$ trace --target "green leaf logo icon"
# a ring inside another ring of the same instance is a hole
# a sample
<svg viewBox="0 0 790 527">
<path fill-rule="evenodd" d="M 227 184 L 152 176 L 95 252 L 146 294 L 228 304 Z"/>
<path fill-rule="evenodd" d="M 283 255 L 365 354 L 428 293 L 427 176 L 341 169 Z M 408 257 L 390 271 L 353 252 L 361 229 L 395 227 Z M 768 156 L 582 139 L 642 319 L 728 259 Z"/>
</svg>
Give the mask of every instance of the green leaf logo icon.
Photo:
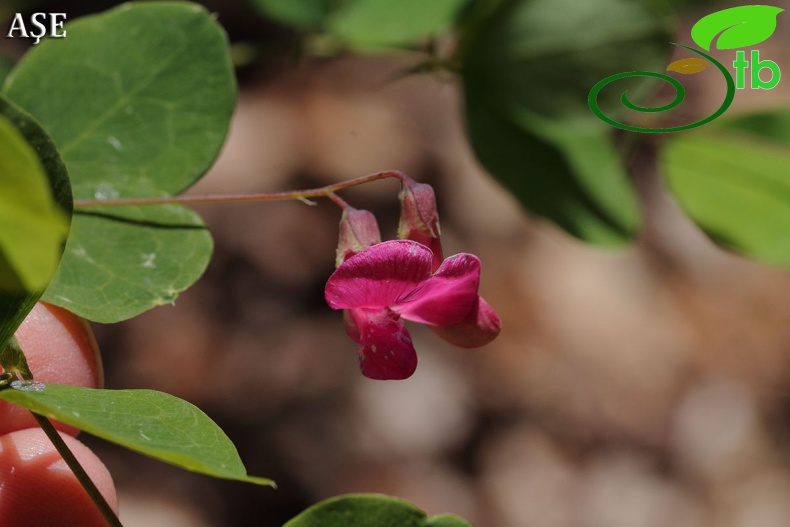
<svg viewBox="0 0 790 527">
<path fill-rule="evenodd" d="M 716 49 L 733 49 L 755 45 L 768 39 L 774 32 L 776 28 L 776 18 L 784 9 L 772 6 L 762 5 L 746 5 L 722 10 L 703 17 L 693 27 L 691 31 L 691 37 L 698 46 L 708 51 L 717 35 L 721 34 L 716 43 Z"/>
</svg>

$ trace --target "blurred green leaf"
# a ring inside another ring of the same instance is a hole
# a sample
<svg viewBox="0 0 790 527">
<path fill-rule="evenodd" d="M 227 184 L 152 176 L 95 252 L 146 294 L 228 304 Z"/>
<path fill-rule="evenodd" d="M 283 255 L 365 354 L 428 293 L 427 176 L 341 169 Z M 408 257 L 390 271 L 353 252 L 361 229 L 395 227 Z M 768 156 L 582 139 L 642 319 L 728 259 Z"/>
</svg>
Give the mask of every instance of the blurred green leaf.
<svg viewBox="0 0 790 527">
<path fill-rule="evenodd" d="M 68 231 L 72 202 L 68 176 L 64 165 L 51 139 L 31 116 L 0 97 L 0 347 L 4 347 L 24 318 L 42 294 L 58 263 Z"/>
<path fill-rule="evenodd" d="M 762 113 L 736 118 L 722 118 L 693 133 L 688 133 L 672 137 L 662 152 L 660 163 L 670 189 L 688 215 L 715 241 L 724 247 L 763 262 L 790 266 L 790 149 L 790 109 L 768 113 Z"/>
<path fill-rule="evenodd" d="M 322 26 L 333 6 L 337 4 L 337 0 L 251 0 L 252 4 L 264 15 L 284 24 L 302 29 L 316 29 Z"/>
<path fill-rule="evenodd" d="M 619 246 L 629 241 L 637 232 L 639 225 L 636 197 L 628 183 L 622 163 L 609 137 L 608 131 L 595 123 L 583 122 L 571 127 L 564 123 L 554 124 L 534 116 L 506 116 L 481 104 L 481 99 L 471 102 L 467 99 L 466 114 L 470 141 L 481 163 L 532 212 L 551 220 L 579 239 L 605 246 Z"/>
<path fill-rule="evenodd" d="M 613 129 L 597 119 L 587 105 L 587 95 L 592 86 L 607 76 L 624 71 L 663 69 L 669 46 L 669 36 L 664 19 L 639 3 L 628 0 L 592 0 L 580 3 L 572 0 L 514 0 L 505 4 L 463 39 L 462 48 L 464 94 L 467 130 L 475 153 L 488 171 L 516 196 L 527 209 L 555 222 L 570 233 L 586 241 L 609 246 L 622 245 L 634 237 L 640 225 L 636 196 L 627 178 L 621 158 L 610 139 Z M 631 89 L 644 92 L 649 83 L 635 82 Z"/>
<path fill-rule="evenodd" d="M 379 494 L 348 494 L 321 502 L 307 509 L 284 525 L 284 527 L 471 527 L 469 523 L 457 516 L 446 514 L 427 518 L 426 513 L 409 502 L 401 499 Z"/>
<path fill-rule="evenodd" d="M 424 527 L 471 527 L 470 523 L 458 516 L 450 514 L 441 514 L 428 518 L 424 523 Z"/>
<path fill-rule="evenodd" d="M 462 55 L 464 81 L 486 88 L 491 102 L 495 102 L 502 112 L 509 112 L 514 107 L 554 119 L 582 119 L 597 120 L 588 107 L 588 93 L 595 84 L 609 75 L 634 70 L 663 71 L 671 49 L 668 21 L 658 14 L 631 0 L 591 0 L 581 3 L 570 0 L 512 0 L 507 2 L 474 31 L 464 37 Z M 653 87 L 655 82 L 635 82 L 633 86 Z M 619 102 L 620 92 L 611 97 Z"/>
<path fill-rule="evenodd" d="M 710 50 L 712 44 L 717 35 L 720 35 L 716 43 L 716 49 L 733 49 L 756 45 L 768 39 L 776 30 L 778 14 L 785 9 L 767 5 L 747 5 L 725 9 L 709 14 L 698 21 L 691 29 L 691 37 L 697 45 L 706 50 Z"/>
<path fill-rule="evenodd" d="M 13 66 L 12 62 L 0 52 L 0 84 L 1 86 L 5 78 L 12 68 Z"/>
<path fill-rule="evenodd" d="M 174 195 L 184 190 L 208 170 L 224 142 L 235 105 L 236 89 L 226 34 L 204 8 L 185 2 L 149 2 L 122 5 L 105 13 L 67 23 L 68 39 L 48 39 L 29 51 L 6 79 L 5 93 L 35 116 L 52 135 L 69 169 L 76 200 Z M 150 206 L 133 209 L 80 209 L 59 271 L 44 299 L 94 321 L 112 322 L 129 318 L 160 304 L 170 302 L 202 275 L 212 252 L 211 238 L 194 212 L 175 206 Z"/>
<path fill-rule="evenodd" d="M 0 398 L 33 411 L 39 414 L 79 428 L 91 434 L 154 458 L 167 462 L 188 470 L 216 477 L 272 486 L 272 480 L 248 476 L 233 444 L 225 434 L 213 421 L 194 405 L 165 393 L 149 390 L 102 390 L 56 384 L 26 386 L 24 382 L 21 389 L 2 389 Z"/>
<path fill-rule="evenodd" d="M 328 19 L 328 29 L 342 42 L 353 49 L 362 50 L 401 46 L 415 43 L 425 38 L 449 28 L 469 0 L 361 0 L 350 0 Z"/>
<path fill-rule="evenodd" d="M 43 0 L 4 0 L 0 5 L 0 27 L 5 27 L 7 32 L 13 17 L 16 13 L 26 11 L 32 11 L 45 1 Z M 6 35 L 5 31 L 2 35 Z"/>
</svg>

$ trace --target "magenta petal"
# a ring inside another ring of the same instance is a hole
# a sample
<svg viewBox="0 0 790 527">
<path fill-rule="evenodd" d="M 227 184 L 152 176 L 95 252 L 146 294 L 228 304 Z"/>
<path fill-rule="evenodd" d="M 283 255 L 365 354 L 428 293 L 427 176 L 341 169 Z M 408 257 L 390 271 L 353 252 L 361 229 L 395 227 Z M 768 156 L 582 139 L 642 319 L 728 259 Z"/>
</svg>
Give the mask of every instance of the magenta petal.
<svg viewBox="0 0 790 527">
<path fill-rule="evenodd" d="M 409 334 L 402 320 L 395 314 L 388 310 L 377 311 L 362 309 L 355 309 L 347 312 L 356 329 L 359 340 L 358 350 L 361 372 L 368 378 L 380 380 L 400 380 L 410 377 L 415 371 L 417 364 L 417 356 Z"/>
<path fill-rule="evenodd" d="M 352 341 L 353 341 L 359 344 L 360 340 L 359 328 L 356 321 L 360 319 L 359 315 L 354 315 L 354 310 L 343 310 L 343 323 L 347 334 Z"/>
<path fill-rule="evenodd" d="M 391 308 L 408 320 L 438 326 L 445 326 L 458 324 L 467 316 L 477 303 L 480 274 L 480 261 L 475 255 L 463 253 L 448 257 L 433 275 L 409 295 L 401 299 Z"/>
<path fill-rule="evenodd" d="M 435 333 L 451 344 L 465 348 L 475 348 L 488 344 L 498 336 L 501 328 L 501 322 L 498 316 L 491 306 L 479 296 L 478 302 L 466 318 L 458 324 L 452 326 L 440 327 L 435 326 L 431 328 Z"/>
<path fill-rule="evenodd" d="M 432 237 L 420 231 L 413 230 L 408 232 L 406 236 L 402 239 L 408 239 L 422 244 L 429 248 L 433 252 L 432 271 L 433 272 L 437 271 L 443 261 L 443 252 L 440 237 Z"/>
<path fill-rule="evenodd" d="M 398 299 L 407 295 L 430 276 L 432 253 L 427 247 L 409 240 L 395 240 L 376 244 L 353 256 L 339 266 L 328 280 L 325 289 L 325 300 L 334 309 L 364 308 L 381 309 L 394 304 Z"/>
</svg>

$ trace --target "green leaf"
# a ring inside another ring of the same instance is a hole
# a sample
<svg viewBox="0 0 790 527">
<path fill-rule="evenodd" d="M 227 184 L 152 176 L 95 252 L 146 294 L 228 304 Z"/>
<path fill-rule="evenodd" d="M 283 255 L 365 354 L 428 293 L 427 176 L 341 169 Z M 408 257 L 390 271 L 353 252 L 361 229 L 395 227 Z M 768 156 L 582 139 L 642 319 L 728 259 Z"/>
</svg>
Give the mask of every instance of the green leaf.
<svg viewBox="0 0 790 527">
<path fill-rule="evenodd" d="M 69 169 L 76 200 L 177 195 L 207 171 L 223 145 L 235 104 L 236 89 L 226 35 L 213 17 L 200 6 L 184 2 L 152 2 L 123 5 L 99 15 L 79 19 L 67 25 L 68 38 L 43 41 L 23 58 L 6 80 L 5 90 L 9 97 L 31 112 L 51 134 Z M 111 322 L 130 318 L 149 308 L 171 301 L 203 273 L 211 254 L 211 238 L 194 213 L 174 206 L 149 206 L 136 209 L 93 209 L 77 215 L 60 270 L 47 292 L 46 299 L 94 321 Z"/>
<path fill-rule="evenodd" d="M 528 210 L 551 220 L 580 239 L 606 246 L 618 246 L 630 241 L 639 229 L 637 198 L 631 187 L 619 155 L 610 139 L 613 129 L 597 119 L 588 107 L 587 96 L 591 87 L 607 76 L 629 70 L 655 70 L 665 62 L 669 38 L 664 20 L 638 3 L 627 0 L 593 0 L 585 2 L 570 0 L 520 0 L 506 3 L 463 41 L 463 81 L 467 130 L 475 153 L 487 170 L 517 197 Z M 643 90 L 650 84 L 636 83 L 631 88 Z"/>
<path fill-rule="evenodd" d="M 626 71 L 643 70 L 662 70 L 670 51 L 668 21 L 633 0 L 591 0 L 584 2 L 569 0 L 515 0 L 507 2 L 475 30 L 464 37 L 462 54 L 464 83 L 474 84 L 486 90 L 489 100 L 499 106 L 500 111 L 509 112 L 513 107 L 526 109 L 535 114 L 555 119 L 598 119 L 589 111 L 587 95 L 593 86 L 607 76 Z M 648 81 L 633 85 L 644 89 L 655 85 Z M 619 92 L 611 97 L 619 101 Z"/>
<path fill-rule="evenodd" d="M 43 292 L 57 265 L 69 227 L 72 201 L 68 177 L 65 167 L 51 139 L 31 116 L 0 97 L 0 347 L 4 347 Z"/>
<path fill-rule="evenodd" d="M 272 480 L 248 476 L 232 442 L 213 421 L 194 405 L 165 393 L 149 390 L 102 390 L 57 384 L 34 384 L 26 388 L 23 383 L 22 389 L 5 389 L 0 392 L 0 398 L 45 416 L 76 427 L 91 434 L 146 455 L 192 471 L 216 477 L 265 485 L 273 485 Z"/>
<path fill-rule="evenodd" d="M 284 525 L 284 527 L 471 527 L 469 523 L 457 516 L 446 514 L 427 518 L 426 513 L 409 502 L 401 499 L 379 494 L 348 494 L 321 502 L 307 509 Z"/>
<path fill-rule="evenodd" d="M 112 209 L 91 208 L 75 210 L 72 230 L 58 274 L 44 296 L 45 301 L 59 305 L 85 318 L 102 323 L 110 323 L 132 317 L 154 306 L 173 303 L 179 293 L 188 288 L 203 272 L 211 256 L 213 246 L 210 235 L 199 216 L 188 208 L 174 205 L 127 207 Z"/>
<path fill-rule="evenodd" d="M 251 0 L 252 4 L 263 14 L 284 24 L 302 29 L 315 29 L 321 26 L 335 3 L 335 0 Z"/>
<path fill-rule="evenodd" d="M 353 49 L 362 50 L 401 46 L 416 43 L 425 38 L 450 28 L 463 7 L 467 4 L 469 0 L 432 0 L 427 2 L 423 0 L 352 0 L 331 16 L 328 22 L 328 29 L 342 42 Z"/>
<path fill-rule="evenodd" d="M 0 84 L 1 86 L 5 78 L 12 68 L 13 66 L 12 62 L 1 53 L 0 54 Z"/>
<path fill-rule="evenodd" d="M 229 121 L 235 107 L 236 89 L 226 34 L 211 15 L 202 7 L 186 2 L 147 2 L 125 4 L 104 13 L 75 20 L 67 25 L 68 38 L 44 40 L 24 56 L 8 77 L 4 88 L 7 96 L 32 114 L 50 133 L 68 166 L 76 199 L 160 194 L 183 191 L 210 167 L 224 142 Z"/>
<path fill-rule="evenodd" d="M 716 49 L 732 49 L 756 45 L 766 40 L 774 33 L 777 23 L 777 15 L 785 9 L 766 5 L 747 5 L 721 10 L 710 14 L 702 18 L 692 27 L 691 36 L 697 45 L 706 50 L 710 50 L 713 41 L 717 35 L 721 34 L 716 43 Z"/>
<path fill-rule="evenodd" d="M 697 132 L 674 136 L 663 151 L 660 160 L 662 170 L 672 192 L 688 215 L 715 241 L 724 247 L 760 261 L 772 264 L 790 265 L 790 171 L 790 109 L 775 112 L 755 114 L 738 118 L 720 119 Z"/>
<path fill-rule="evenodd" d="M 636 197 L 628 184 L 622 163 L 609 138 L 607 130 L 595 123 L 579 123 L 575 126 L 557 125 L 536 116 L 515 116 L 511 119 L 481 104 L 481 99 L 467 100 L 466 114 L 470 141 L 481 163 L 533 213 L 550 219 L 571 234 L 583 240 L 603 246 L 617 247 L 627 242 L 637 233 L 639 225 Z"/>
<path fill-rule="evenodd" d="M 57 268 L 69 224 L 68 216 L 56 203 L 44 168 L 36 153 L 26 139 L 8 119 L 0 115 L 0 227 L 0 290 L 8 293 L 29 292 L 44 289 Z"/>
<path fill-rule="evenodd" d="M 471 527 L 470 523 L 458 516 L 450 514 L 440 514 L 427 519 L 424 524 L 424 527 Z"/>
</svg>

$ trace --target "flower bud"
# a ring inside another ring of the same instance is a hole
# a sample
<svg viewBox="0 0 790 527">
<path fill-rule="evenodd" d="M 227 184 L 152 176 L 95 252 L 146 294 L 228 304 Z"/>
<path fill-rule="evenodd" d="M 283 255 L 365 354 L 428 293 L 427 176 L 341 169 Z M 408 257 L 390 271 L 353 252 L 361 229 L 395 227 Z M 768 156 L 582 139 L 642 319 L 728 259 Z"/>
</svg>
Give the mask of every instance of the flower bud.
<svg viewBox="0 0 790 527">
<path fill-rule="evenodd" d="M 441 246 L 439 221 L 434 190 L 430 185 L 415 182 L 408 178 L 404 178 L 399 198 L 402 207 L 397 236 L 400 239 L 408 239 L 426 245 L 433 253 L 433 262 L 432 267 L 434 272 L 440 266 L 443 260 L 443 254 Z"/>
<path fill-rule="evenodd" d="M 352 256 L 382 241 L 376 218 L 370 211 L 346 207 L 343 211 L 339 228 L 339 241 L 336 256 L 336 267 Z"/>
</svg>

